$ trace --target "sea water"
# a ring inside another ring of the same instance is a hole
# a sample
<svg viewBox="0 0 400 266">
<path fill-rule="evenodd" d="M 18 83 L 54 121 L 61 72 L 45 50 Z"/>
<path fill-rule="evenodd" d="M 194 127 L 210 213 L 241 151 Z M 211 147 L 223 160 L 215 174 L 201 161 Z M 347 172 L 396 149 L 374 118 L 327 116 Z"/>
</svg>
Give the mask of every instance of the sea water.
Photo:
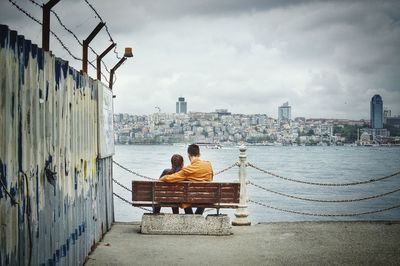
<svg viewBox="0 0 400 266">
<path fill-rule="evenodd" d="M 389 175 L 400 171 L 400 147 L 382 147 L 314 146 L 248 146 L 246 153 L 248 162 L 262 169 L 286 178 L 309 182 L 324 183 L 346 183 L 370 180 Z M 312 214 L 353 214 L 378 210 L 400 205 L 400 191 L 381 197 L 362 201 L 337 203 L 313 202 L 295 199 L 269 192 L 249 184 L 247 187 L 248 199 L 267 205 L 268 207 L 249 202 L 247 212 L 252 223 L 263 222 L 293 221 L 362 220 L 400 220 L 400 208 L 395 208 L 387 211 L 364 215 L 348 216 L 317 216 L 293 213 L 284 210 Z M 400 174 L 381 181 L 351 186 L 322 186 L 303 184 L 282 179 L 257 170 L 251 167 L 246 167 L 247 180 L 264 188 L 281 193 L 305 198 L 329 200 L 338 200 L 364 198 L 389 192 L 400 188 Z M 187 157 L 186 147 L 182 145 L 117 145 L 114 160 L 125 167 L 142 175 L 158 179 L 163 169 L 170 168 L 170 157 L 176 153 L 181 154 L 185 159 L 185 165 L 190 163 Z M 201 158 L 211 161 L 215 173 L 239 161 L 239 147 L 224 147 L 220 149 L 211 149 L 201 146 Z M 115 220 L 127 222 L 140 220 L 144 210 L 132 206 L 114 196 Z M 114 179 L 130 189 L 132 180 L 146 180 L 141 177 L 128 172 L 114 164 L 113 171 Z M 239 168 L 236 166 L 231 169 L 215 176 L 213 181 L 226 181 L 231 182 L 238 181 Z M 132 197 L 129 191 L 114 183 L 113 189 L 115 193 L 130 201 Z M 234 220 L 234 210 L 222 209 L 222 213 L 226 213 Z M 162 212 L 171 212 L 171 208 L 163 208 Z M 216 213 L 211 208 L 206 213 Z"/>
</svg>

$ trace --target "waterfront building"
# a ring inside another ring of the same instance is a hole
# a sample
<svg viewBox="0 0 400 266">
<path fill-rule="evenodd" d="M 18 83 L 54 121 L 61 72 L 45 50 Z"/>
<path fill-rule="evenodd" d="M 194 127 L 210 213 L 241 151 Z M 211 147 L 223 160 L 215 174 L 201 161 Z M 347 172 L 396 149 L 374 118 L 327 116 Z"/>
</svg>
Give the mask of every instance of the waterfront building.
<svg viewBox="0 0 400 266">
<path fill-rule="evenodd" d="M 218 115 L 218 117 L 226 115 L 225 116 L 231 115 L 231 112 L 228 112 L 228 109 L 216 109 L 215 113 L 219 114 Z"/>
<path fill-rule="evenodd" d="M 386 107 L 384 108 L 383 123 L 386 124 L 387 122 L 387 118 L 391 117 L 391 110 Z"/>
<path fill-rule="evenodd" d="M 387 117 L 386 120 L 386 124 L 392 126 L 396 128 L 400 128 L 400 116 L 397 116 L 393 117 Z"/>
<path fill-rule="evenodd" d="M 383 127 L 383 103 L 382 99 L 380 95 L 374 95 L 371 100 L 370 104 L 370 108 L 371 128 L 373 129 L 382 129 Z"/>
<path fill-rule="evenodd" d="M 278 109 L 278 122 L 289 121 L 291 120 L 291 107 L 288 102 L 286 102 L 281 105 L 283 106 L 279 106 Z"/>
<path fill-rule="evenodd" d="M 187 102 L 186 102 L 184 97 L 179 97 L 178 100 L 178 102 L 176 102 L 176 113 L 182 113 L 186 114 L 187 112 Z"/>
</svg>

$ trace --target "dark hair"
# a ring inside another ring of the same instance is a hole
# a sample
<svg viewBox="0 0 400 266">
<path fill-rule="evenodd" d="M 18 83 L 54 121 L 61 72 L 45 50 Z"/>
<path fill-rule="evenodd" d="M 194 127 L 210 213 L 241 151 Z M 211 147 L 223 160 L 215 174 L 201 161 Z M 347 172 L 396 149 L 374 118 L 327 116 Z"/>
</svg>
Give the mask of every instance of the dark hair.
<svg viewBox="0 0 400 266">
<path fill-rule="evenodd" d="M 176 172 L 182 169 L 184 161 L 183 157 L 182 156 L 178 154 L 174 154 L 171 158 L 171 163 L 172 169 L 175 173 Z"/>
<path fill-rule="evenodd" d="M 199 146 L 195 144 L 191 144 L 190 146 L 189 144 L 187 151 L 190 156 L 200 156 L 200 150 Z"/>
</svg>

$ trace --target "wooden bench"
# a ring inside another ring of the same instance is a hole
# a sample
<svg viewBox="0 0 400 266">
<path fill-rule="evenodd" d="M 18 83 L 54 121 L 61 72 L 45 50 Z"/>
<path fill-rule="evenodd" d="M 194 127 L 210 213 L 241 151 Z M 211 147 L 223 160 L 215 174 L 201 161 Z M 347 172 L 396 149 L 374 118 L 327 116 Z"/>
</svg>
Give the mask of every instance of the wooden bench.
<svg viewBox="0 0 400 266">
<path fill-rule="evenodd" d="M 132 205 L 140 207 L 150 206 L 153 207 L 177 207 L 181 203 L 188 203 L 193 207 L 216 208 L 219 215 L 219 208 L 238 208 L 240 192 L 240 183 L 216 182 L 185 182 L 171 183 L 159 181 L 132 181 Z"/>
</svg>

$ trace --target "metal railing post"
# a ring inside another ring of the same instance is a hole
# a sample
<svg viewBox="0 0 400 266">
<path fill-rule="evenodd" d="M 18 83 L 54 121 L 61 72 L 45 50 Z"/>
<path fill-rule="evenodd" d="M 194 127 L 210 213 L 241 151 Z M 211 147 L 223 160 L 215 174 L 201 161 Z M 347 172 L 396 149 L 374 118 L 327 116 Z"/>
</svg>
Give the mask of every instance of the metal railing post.
<svg viewBox="0 0 400 266">
<path fill-rule="evenodd" d="M 101 80 L 101 61 L 102 59 L 110 50 L 116 46 L 116 43 L 112 43 L 110 46 L 99 55 L 97 57 L 97 62 L 96 66 L 97 70 L 97 79 L 100 80 Z"/>
<path fill-rule="evenodd" d="M 96 27 L 84 41 L 83 39 L 83 43 L 82 64 L 82 73 L 86 73 L 87 75 L 88 69 L 88 48 L 90 43 L 93 39 L 105 25 L 105 23 L 104 22 L 100 22 Z"/>
<path fill-rule="evenodd" d="M 247 148 L 243 145 L 241 145 L 239 149 L 240 150 L 239 161 L 239 171 L 240 191 L 240 195 L 239 206 L 236 210 L 235 214 L 236 218 L 232 221 L 232 225 L 237 226 L 247 226 L 251 224 L 250 220 L 248 219 L 247 204 L 247 195 L 246 182 L 247 175 L 246 177 L 247 157 L 246 152 Z"/>
<path fill-rule="evenodd" d="M 50 47 L 49 43 L 50 41 L 50 35 L 49 37 L 50 31 L 50 14 L 51 8 L 55 6 L 60 0 L 50 0 L 45 4 L 43 5 L 42 12 L 43 16 L 42 20 L 42 45 L 43 51 L 49 51 Z"/>
</svg>

